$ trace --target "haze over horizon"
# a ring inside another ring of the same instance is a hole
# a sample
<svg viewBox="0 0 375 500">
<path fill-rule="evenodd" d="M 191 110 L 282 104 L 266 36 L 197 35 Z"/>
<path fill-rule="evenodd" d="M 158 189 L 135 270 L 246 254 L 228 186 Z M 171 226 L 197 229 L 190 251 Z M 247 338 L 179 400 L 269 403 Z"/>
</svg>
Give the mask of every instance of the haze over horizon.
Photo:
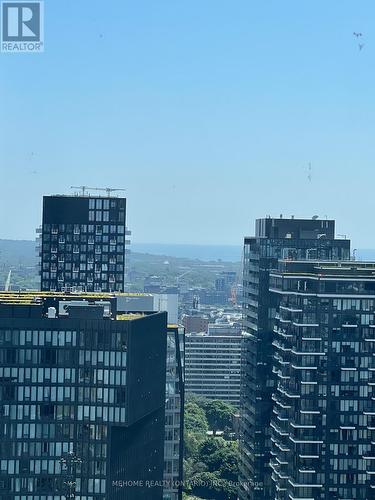
<svg viewBox="0 0 375 500">
<path fill-rule="evenodd" d="M 0 130 L 2 196 L 0 200 L 0 238 L 33 238 L 41 219 L 42 194 L 69 193 L 71 185 L 127 188 L 129 225 L 133 232 L 133 240 L 177 243 L 241 245 L 244 235 L 252 235 L 255 218 L 280 214 L 310 217 L 316 214 L 337 219 L 337 233 L 348 234 L 355 248 L 375 248 L 375 235 L 372 228 L 374 147 L 375 30 L 373 24 L 375 4 L 369 0 L 357 3 L 347 0 L 301 2 L 296 0 L 259 2 L 237 1 L 235 7 L 223 1 L 147 2 L 114 1 L 108 6 L 93 0 L 88 10 L 85 3 L 45 1 L 46 48 L 44 54 L 1 54 L 0 93 L 2 103 Z M 360 52 L 353 31 L 364 33 L 364 48 Z"/>
<path fill-rule="evenodd" d="M 147 254 L 160 256 L 173 257 L 187 259 L 197 259 L 203 261 L 211 261 L 240 262 L 242 257 L 242 245 L 207 245 L 155 243 L 132 243 L 130 246 L 131 253 Z M 5 240 L 0 238 L 0 260 L 7 261 L 6 255 L 16 250 L 17 255 L 25 255 L 25 251 L 29 257 L 35 253 L 34 244 L 37 243 L 33 240 Z M 352 245 L 352 252 L 357 260 L 375 261 L 375 249 L 366 248 L 357 248 Z M 4 260 L 2 253 L 5 249 L 5 258 Z M 16 247 L 12 244 L 15 243 Z"/>
</svg>

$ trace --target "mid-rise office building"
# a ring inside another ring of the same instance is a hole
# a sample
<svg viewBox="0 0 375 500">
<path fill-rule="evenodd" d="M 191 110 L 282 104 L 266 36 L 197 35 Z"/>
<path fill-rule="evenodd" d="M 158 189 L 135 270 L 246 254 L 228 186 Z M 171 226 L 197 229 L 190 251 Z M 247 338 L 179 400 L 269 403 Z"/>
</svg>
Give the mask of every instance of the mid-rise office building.
<svg viewBox="0 0 375 500">
<path fill-rule="evenodd" d="M 36 292 L 32 293 L 2 293 L 0 298 L 0 475 L 2 500 L 63 500 L 68 493 L 67 488 L 83 500 L 162 499 L 163 459 L 165 424 L 165 400 L 167 325 L 167 313 L 127 314 L 119 308 L 116 296 L 109 294 L 74 294 Z M 66 464 L 74 458 L 74 466 L 67 469 Z"/>
<path fill-rule="evenodd" d="M 241 359 L 241 334 L 221 335 L 197 334 L 191 333 L 186 335 L 185 340 L 185 371 L 186 381 L 185 385 L 186 391 L 212 399 L 216 399 L 223 400 L 238 406 L 240 397 L 240 383 L 241 377 L 240 373 Z"/>
<path fill-rule="evenodd" d="M 273 397 L 275 402 L 271 427 L 271 464 L 276 500 L 305 499 L 363 499 L 370 500 L 375 498 L 375 349 L 375 263 L 347 262 L 308 262 L 280 261 L 278 269 L 270 273 L 270 292 L 278 297 L 279 307 L 275 322 L 274 362 L 277 384 Z"/>
<path fill-rule="evenodd" d="M 42 218 L 40 256 L 41 289 L 48 291 L 61 291 L 75 289 L 92 292 L 124 291 L 126 228 L 126 199 L 117 197 L 74 196 L 44 196 L 43 201 L 43 214 Z"/>
<path fill-rule="evenodd" d="M 240 460 L 240 482 L 241 486 L 239 494 L 241 500 L 268 500 L 274 498 L 270 464 L 271 435 L 270 428 L 273 405 L 272 396 L 275 384 L 275 375 L 273 371 L 273 324 L 278 304 L 278 296 L 269 292 L 269 271 L 277 266 L 278 259 L 308 260 L 312 259 L 333 260 L 346 260 L 350 258 L 350 240 L 335 239 L 335 224 L 334 220 L 304 219 L 280 219 L 268 218 L 257 220 L 255 237 L 246 237 L 244 243 L 243 300 L 244 331 L 242 349 Z"/>
</svg>

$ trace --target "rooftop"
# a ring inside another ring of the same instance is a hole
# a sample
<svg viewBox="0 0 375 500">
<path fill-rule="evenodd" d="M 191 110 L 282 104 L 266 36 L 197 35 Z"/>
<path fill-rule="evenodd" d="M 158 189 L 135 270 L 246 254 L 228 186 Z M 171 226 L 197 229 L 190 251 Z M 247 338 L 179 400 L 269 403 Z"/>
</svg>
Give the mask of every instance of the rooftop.
<svg viewBox="0 0 375 500">
<path fill-rule="evenodd" d="M 335 235 L 335 220 L 321 219 L 317 216 L 313 216 L 310 218 L 304 218 L 298 219 L 293 216 L 284 218 L 281 214 L 278 218 L 271 218 L 270 216 L 266 218 L 257 219 L 255 227 L 255 236 L 263 238 L 286 239 L 334 239 Z"/>
<path fill-rule="evenodd" d="M 152 294 L 144 293 L 111 293 L 97 292 L 99 293 L 91 292 L 61 292 L 39 291 L 27 291 L 11 292 L 0 291 L 0 304 L 15 304 L 32 305 L 41 304 L 46 299 L 51 299 L 56 298 L 66 300 L 107 300 L 119 297 L 152 297 Z"/>
<path fill-rule="evenodd" d="M 119 314 L 116 316 L 116 320 L 119 321 L 130 321 L 138 319 L 143 317 L 146 315 L 143 313 L 129 313 L 125 314 Z"/>
<path fill-rule="evenodd" d="M 91 188 L 85 187 L 85 191 L 82 193 L 82 187 L 77 187 L 81 192 L 76 191 L 72 193 L 64 194 L 59 194 L 45 195 L 44 198 L 100 198 L 104 199 L 121 198 L 126 199 L 126 197 L 119 195 L 117 191 L 126 191 L 121 189 L 118 190 L 110 188 Z M 93 191 L 98 191 L 95 193 L 91 192 Z"/>
<path fill-rule="evenodd" d="M 290 275 L 310 275 L 316 277 L 323 277 L 327 278 L 332 277 L 346 277 L 351 278 L 355 277 L 359 279 L 375 279 L 375 262 L 365 261 L 356 261 L 352 260 L 348 261 L 323 261 L 311 260 L 297 261 L 284 259 L 278 261 L 278 269 L 272 271 L 273 275 L 277 274 Z"/>
</svg>

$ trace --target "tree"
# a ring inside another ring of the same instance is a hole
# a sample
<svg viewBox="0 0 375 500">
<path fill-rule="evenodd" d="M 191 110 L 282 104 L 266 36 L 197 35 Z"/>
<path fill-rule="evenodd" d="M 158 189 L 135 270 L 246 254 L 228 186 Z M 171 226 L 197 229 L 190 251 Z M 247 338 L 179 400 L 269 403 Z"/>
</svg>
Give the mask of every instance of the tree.
<svg viewBox="0 0 375 500">
<path fill-rule="evenodd" d="M 189 432 L 196 432 L 204 434 L 208 431 L 208 424 L 207 420 L 206 415 L 203 409 L 199 407 L 196 403 L 192 402 L 188 402 L 185 406 L 185 430 Z"/>
<path fill-rule="evenodd" d="M 214 400 L 205 402 L 205 411 L 208 422 L 209 427 L 215 435 L 218 430 L 223 430 L 228 427 L 232 428 L 232 420 L 236 410 L 232 405 L 223 401 L 217 400 Z"/>
<path fill-rule="evenodd" d="M 202 499 L 196 496 L 191 496 L 188 494 L 184 492 L 183 491 L 182 498 L 184 500 L 205 500 L 203 499 Z"/>
<path fill-rule="evenodd" d="M 196 403 L 197 405 L 205 410 L 206 406 L 209 401 L 206 397 L 193 393 L 187 393 L 186 396 L 186 403 L 192 402 L 190 403 Z"/>
<path fill-rule="evenodd" d="M 218 473 L 206 472 L 202 472 L 195 475 L 192 484 L 192 493 L 206 499 L 219 500 L 237 500 L 237 490 L 236 486 L 221 478 Z"/>
<path fill-rule="evenodd" d="M 185 457 L 186 459 L 197 456 L 200 443 L 205 439 L 208 429 L 208 422 L 204 410 L 195 403 L 194 402 L 190 402 L 185 405 L 185 434 L 184 443 Z"/>
<path fill-rule="evenodd" d="M 196 432 L 186 431 L 185 430 L 184 447 L 184 455 L 186 459 L 193 458 L 197 458 L 199 455 L 199 447 L 206 436 Z"/>
<path fill-rule="evenodd" d="M 202 461 L 204 461 L 211 456 L 224 447 L 226 443 L 224 439 L 220 438 L 208 437 L 202 442 L 201 443 L 199 449 L 199 455 Z"/>
<path fill-rule="evenodd" d="M 224 500 L 237 500 L 237 489 L 236 484 L 238 476 L 238 449 L 237 442 L 224 439 L 216 436 L 216 431 L 226 429 L 229 436 L 232 426 L 232 416 L 236 410 L 232 405 L 221 401 L 214 401 L 194 395 L 188 395 L 185 407 L 185 461 L 184 466 L 185 492 L 203 499 Z M 214 436 L 207 436 L 208 427 L 213 430 Z"/>
<path fill-rule="evenodd" d="M 196 474 L 192 480 L 192 493 L 206 499 L 219 499 L 217 488 L 217 484 L 219 483 L 220 479 L 218 475 L 214 473 L 210 472 L 202 472 Z"/>
<path fill-rule="evenodd" d="M 220 475 L 220 477 L 228 481 L 235 482 L 239 481 L 238 480 L 239 469 L 238 465 L 239 461 L 238 442 L 230 442 L 222 449 L 217 451 L 211 458 L 211 462 L 219 466 L 218 468 Z"/>
<path fill-rule="evenodd" d="M 198 450 L 198 456 L 200 461 L 204 463 L 210 472 L 218 472 L 220 477 L 227 480 L 236 482 L 238 478 L 238 446 L 237 442 L 228 442 L 219 437 L 210 437 L 201 443 Z"/>
<path fill-rule="evenodd" d="M 186 400 L 187 404 L 194 404 L 200 407 L 204 412 L 208 421 L 209 429 L 213 430 L 214 434 L 219 430 L 225 431 L 228 436 L 233 429 L 233 417 L 238 410 L 231 404 L 220 400 L 211 400 L 199 395 L 189 393 L 191 394 L 187 394 Z"/>
<path fill-rule="evenodd" d="M 208 468 L 206 464 L 200 461 L 195 461 L 193 458 L 185 460 L 184 465 L 184 477 L 187 482 L 189 482 L 197 473 L 204 472 L 208 472 Z"/>
</svg>

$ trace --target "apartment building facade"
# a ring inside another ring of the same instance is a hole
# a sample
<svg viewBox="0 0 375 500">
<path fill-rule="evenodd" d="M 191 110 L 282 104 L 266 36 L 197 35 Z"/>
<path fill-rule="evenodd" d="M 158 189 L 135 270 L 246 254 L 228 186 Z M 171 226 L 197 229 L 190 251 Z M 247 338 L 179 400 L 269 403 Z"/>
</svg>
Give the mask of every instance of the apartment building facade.
<svg viewBox="0 0 375 500">
<path fill-rule="evenodd" d="M 350 256 L 350 240 L 335 238 L 335 224 L 334 220 L 304 219 L 286 219 L 281 217 L 260 219 L 256 221 L 255 237 L 245 237 L 244 244 L 243 298 L 243 331 L 241 376 L 240 474 L 240 487 L 239 496 L 241 500 L 268 500 L 274 496 L 274 485 L 272 481 L 270 464 L 271 454 L 271 420 L 274 403 L 272 397 L 276 381 L 273 371 L 273 324 L 278 304 L 278 297 L 269 291 L 269 271 L 276 267 L 279 259 L 308 260 L 312 259 L 335 260 L 348 260 Z"/>
<path fill-rule="evenodd" d="M 271 424 L 271 464 L 276 500 L 288 500 L 292 498 L 327 499 L 375 499 L 375 403 L 374 399 L 375 371 L 375 263 L 357 262 L 309 262 L 279 261 L 278 269 L 270 273 L 270 291 L 279 297 L 279 310 L 275 319 L 274 366 L 277 382 L 274 393 L 274 406 Z"/>
<path fill-rule="evenodd" d="M 55 195 L 57 196 L 43 196 L 43 206 L 42 225 L 40 230 L 40 256 L 41 290 L 61 291 L 79 289 L 90 292 L 103 292 L 124 291 L 126 244 L 126 199 L 118 197 L 80 196 Z"/>
<path fill-rule="evenodd" d="M 0 295 L 0 423 L 1 447 L 0 474 L 3 488 L 1 495 L 3 500 L 63 500 L 68 493 L 67 486 L 81 499 L 91 500 L 150 499 L 161 500 L 164 463 L 166 348 L 167 313 L 126 314 L 118 310 L 116 300 L 112 295 L 34 293 L 5 293 Z M 72 456 L 77 457 L 74 463 L 74 471 L 65 469 L 64 464 Z"/>
</svg>

